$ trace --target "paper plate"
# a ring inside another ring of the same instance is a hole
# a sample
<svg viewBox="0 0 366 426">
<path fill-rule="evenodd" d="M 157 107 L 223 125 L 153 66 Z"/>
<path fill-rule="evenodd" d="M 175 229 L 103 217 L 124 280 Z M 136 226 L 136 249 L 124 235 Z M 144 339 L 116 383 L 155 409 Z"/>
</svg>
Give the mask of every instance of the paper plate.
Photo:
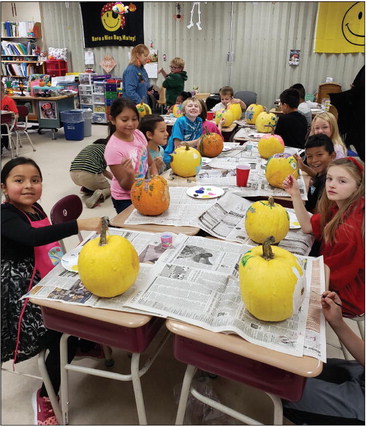
<svg viewBox="0 0 366 426">
<path fill-rule="evenodd" d="M 192 198 L 203 199 L 209 199 L 216 198 L 221 196 L 225 193 L 224 189 L 214 186 L 194 186 L 196 187 L 191 187 L 187 189 L 187 195 L 191 196 Z"/>
<path fill-rule="evenodd" d="M 61 262 L 62 266 L 67 270 L 74 272 L 78 272 L 78 259 L 80 251 L 82 247 L 83 246 L 80 246 L 69 251 L 62 257 Z"/>
<path fill-rule="evenodd" d="M 295 213 L 293 211 L 287 210 L 287 211 L 289 215 L 290 221 L 290 229 L 299 229 L 301 228 L 300 223 L 299 223 Z"/>
</svg>

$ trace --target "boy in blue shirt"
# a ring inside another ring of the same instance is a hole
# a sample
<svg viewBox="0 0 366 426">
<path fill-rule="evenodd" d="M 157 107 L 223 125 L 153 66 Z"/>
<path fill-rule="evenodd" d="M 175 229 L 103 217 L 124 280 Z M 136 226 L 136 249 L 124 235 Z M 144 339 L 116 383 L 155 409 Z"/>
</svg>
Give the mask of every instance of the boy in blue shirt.
<svg viewBox="0 0 366 426">
<path fill-rule="evenodd" d="M 188 143 L 191 147 L 196 147 L 202 135 L 202 120 L 199 116 L 201 113 L 201 106 L 199 100 L 193 97 L 185 100 L 182 105 L 183 116 L 178 118 L 174 124 L 173 129 L 164 153 L 164 162 L 169 166 L 171 161 L 171 157 L 170 155 L 173 151 L 184 143 Z"/>
</svg>

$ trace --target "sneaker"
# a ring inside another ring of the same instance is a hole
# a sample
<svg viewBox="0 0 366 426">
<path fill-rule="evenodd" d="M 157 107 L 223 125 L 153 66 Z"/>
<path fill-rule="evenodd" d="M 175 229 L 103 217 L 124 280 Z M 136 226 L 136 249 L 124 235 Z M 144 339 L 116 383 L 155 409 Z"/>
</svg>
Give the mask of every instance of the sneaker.
<svg viewBox="0 0 366 426">
<path fill-rule="evenodd" d="M 79 347 L 75 355 L 74 359 L 81 358 L 103 359 L 105 358 L 105 356 L 104 351 L 102 345 L 98 344 L 96 344 L 93 348 L 87 351 L 84 351 Z M 111 348 L 108 347 L 108 349 L 111 354 Z"/>
<path fill-rule="evenodd" d="M 87 207 L 90 208 L 94 208 L 98 203 L 101 197 L 103 197 L 103 193 L 102 190 L 99 189 L 95 191 L 94 192 L 85 202 Z"/>
<path fill-rule="evenodd" d="M 49 398 L 40 396 L 40 389 L 33 393 L 32 404 L 35 416 L 34 423 L 36 425 L 59 425 L 57 420 Z"/>
</svg>

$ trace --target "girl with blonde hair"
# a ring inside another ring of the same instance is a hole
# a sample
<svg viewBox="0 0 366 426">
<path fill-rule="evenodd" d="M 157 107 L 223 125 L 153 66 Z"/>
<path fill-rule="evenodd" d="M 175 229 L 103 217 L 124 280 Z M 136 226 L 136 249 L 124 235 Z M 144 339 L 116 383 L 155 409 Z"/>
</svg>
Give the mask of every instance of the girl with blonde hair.
<svg viewBox="0 0 366 426">
<path fill-rule="evenodd" d="M 124 70 L 122 78 L 123 84 L 123 97 L 128 98 L 136 104 L 142 103 L 147 103 L 148 92 L 151 85 L 147 72 L 144 67 L 149 59 L 149 50 L 147 46 L 143 44 L 138 44 L 132 49 L 130 62 L 126 69 Z"/>
<path fill-rule="evenodd" d="M 324 257 L 324 262 L 330 269 L 329 289 L 336 292 L 342 300 L 342 306 L 343 316 L 354 317 L 364 314 L 365 269 L 364 224 L 365 201 L 364 196 L 364 164 L 353 157 L 346 157 L 334 161 L 328 166 L 325 189 L 318 203 L 318 209 L 319 213 L 312 215 L 305 209 L 296 180 L 290 174 L 283 183 L 283 188 L 291 195 L 296 215 L 304 233 L 312 233 L 321 244 L 320 252 Z"/>
<path fill-rule="evenodd" d="M 326 134 L 332 141 L 334 145 L 334 149 L 336 153 L 336 159 L 342 158 L 347 155 L 347 149 L 339 133 L 337 121 L 335 117 L 332 113 L 328 112 L 323 112 L 316 115 L 313 120 L 311 126 L 310 135 L 319 134 Z"/>
</svg>

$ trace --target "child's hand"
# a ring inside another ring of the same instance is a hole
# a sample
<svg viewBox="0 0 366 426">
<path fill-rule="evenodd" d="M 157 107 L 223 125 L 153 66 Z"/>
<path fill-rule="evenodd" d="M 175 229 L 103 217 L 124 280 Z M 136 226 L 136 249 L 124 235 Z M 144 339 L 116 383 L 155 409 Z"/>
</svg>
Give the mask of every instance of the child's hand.
<svg viewBox="0 0 366 426">
<path fill-rule="evenodd" d="M 337 293 L 330 291 L 325 291 L 322 295 L 321 302 L 323 314 L 326 319 L 332 326 L 336 326 L 343 321 L 342 310 L 341 306 L 342 302 Z"/>
<path fill-rule="evenodd" d="M 158 72 L 159 73 L 163 73 L 164 72 L 164 68 L 160 68 Z"/>
<path fill-rule="evenodd" d="M 164 164 L 164 162 L 162 158 L 163 157 L 156 157 L 154 160 L 157 170 L 160 170 Z"/>
<path fill-rule="evenodd" d="M 133 162 L 131 158 L 129 158 L 121 161 L 121 166 L 123 166 L 124 170 L 129 174 L 134 174 L 134 166 Z"/>
<path fill-rule="evenodd" d="M 298 154 L 294 154 L 293 157 L 297 160 L 299 168 L 302 170 L 304 170 L 304 163 L 302 158 Z"/>
<path fill-rule="evenodd" d="M 283 182 L 282 186 L 285 191 L 291 195 L 293 195 L 299 192 L 299 187 L 296 180 L 293 175 L 288 175 L 286 179 Z"/>
<path fill-rule="evenodd" d="M 80 231 L 95 231 L 99 234 L 101 233 L 102 227 L 102 222 L 101 218 L 90 218 L 86 219 L 77 219 L 78 229 Z"/>
</svg>

